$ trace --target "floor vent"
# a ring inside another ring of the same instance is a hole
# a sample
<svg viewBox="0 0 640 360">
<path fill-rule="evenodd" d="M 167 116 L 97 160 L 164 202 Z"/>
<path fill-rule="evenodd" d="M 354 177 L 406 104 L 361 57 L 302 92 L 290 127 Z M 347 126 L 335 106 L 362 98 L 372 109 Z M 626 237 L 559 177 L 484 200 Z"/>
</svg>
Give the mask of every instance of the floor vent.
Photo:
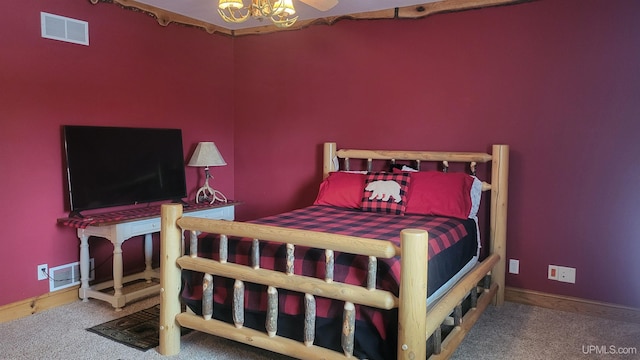
<svg viewBox="0 0 640 360">
<path fill-rule="evenodd" d="M 45 38 L 85 45 L 89 46 L 88 22 L 60 16 L 43 12 L 41 12 L 41 29 L 42 37 Z"/>
<path fill-rule="evenodd" d="M 54 291 L 59 290 L 80 284 L 80 273 L 79 262 L 75 262 L 51 268 L 49 268 L 49 283 L 50 291 Z M 95 279 L 94 264 L 94 259 L 90 258 L 90 273 L 89 280 L 91 281 Z"/>
</svg>

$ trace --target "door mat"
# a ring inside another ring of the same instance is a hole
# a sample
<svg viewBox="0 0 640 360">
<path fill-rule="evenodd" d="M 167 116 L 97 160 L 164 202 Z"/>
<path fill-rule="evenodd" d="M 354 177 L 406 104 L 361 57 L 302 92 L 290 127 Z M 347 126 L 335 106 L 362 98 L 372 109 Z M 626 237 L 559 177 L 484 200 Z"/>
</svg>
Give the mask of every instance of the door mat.
<svg viewBox="0 0 640 360">
<path fill-rule="evenodd" d="M 160 305 L 155 306 L 137 312 L 87 329 L 89 331 L 115 341 L 142 351 L 146 351 L 159 345 L 159 323 Z M 186 334 L 190 330 L 182 328 L 182 335 Z"/>
</svg>

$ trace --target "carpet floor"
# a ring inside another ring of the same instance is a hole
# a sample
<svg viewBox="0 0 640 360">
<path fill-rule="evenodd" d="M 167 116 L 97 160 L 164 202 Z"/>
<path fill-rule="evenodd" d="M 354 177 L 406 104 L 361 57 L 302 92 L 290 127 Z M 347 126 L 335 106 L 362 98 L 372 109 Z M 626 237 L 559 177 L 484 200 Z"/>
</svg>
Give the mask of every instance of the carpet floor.
<svg viewBox="0 0 640 360">
<path fill-rule="evenodd" d="M 633 360 L 640 359 L 640 324 L 616 321 L 508 302 L 498 308 L 489 306 L 452 357 L 457 360 L 475 359 L 479 360 L 524 359 L 564 360 L 579 359 L 618 359 Z M 109 304 L 101 301 L 75 302 L 24 318 L 0 324 L 0 359 L 22 360 L 49 359 L 106 359 L 135 359 L 244 360 L 291 359 L 284 356 L 194 331 L 183 336 L 180 354 L 172 357 L 164 357 L 157 352 L 157 348 L 143 351 L 115 342 L 85 329 L 152 307 L 158 303 L 158 297 L 152 297 L 128 305 L 120 312 L 115 312 Z M 621 353 L 613 355 L 612 350 Z"/>
</svg>

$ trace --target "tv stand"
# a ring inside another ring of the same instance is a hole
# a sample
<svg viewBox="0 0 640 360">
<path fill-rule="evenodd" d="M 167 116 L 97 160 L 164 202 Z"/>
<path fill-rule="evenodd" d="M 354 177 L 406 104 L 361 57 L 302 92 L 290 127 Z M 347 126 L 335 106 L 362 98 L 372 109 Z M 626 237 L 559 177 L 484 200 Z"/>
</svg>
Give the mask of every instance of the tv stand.
<svg viewBox="0 0 640 360">
<path fill-rule="evenodd" d="M 153 251 L 152 234 L 160 231 L 160 205 L 156 206 L 91 215 L 81 217 L 57 219 L 60 224 L 77 228 L 77 235 L 80 240 L 80 271 L 81 285 L 79 291 L 79 297 L 84 301 L 93 298 L 111 303 L 115 310 L 119 311 L 129 302 L 159 293 L 161 284 L 152 284 L 154 279 L 159 279 L 159 272 L 152 268 L 152 257 Z M 110 241 L 113 245 L 113 279 L 102 283 L 89 285 L 89 264 L 90 260 L 88 240 L 90 236 L 102 237 Z M 123 277 L 122 244 L 129 239 L 139 235 L 144 235 L 144 245 L 145 271 Z M 201 204 L 192 204 L 184 209 L 184 216 L 201 217 L 211 219 L 234 220 L 234 208 L 237 202 L 227 203 Z M 137 280 L 145 280 L 149 285 L 134 291 L 123 291 L 124 285 Z M 104 291 L 113 288 L 113 292 Z"/>
</svg>

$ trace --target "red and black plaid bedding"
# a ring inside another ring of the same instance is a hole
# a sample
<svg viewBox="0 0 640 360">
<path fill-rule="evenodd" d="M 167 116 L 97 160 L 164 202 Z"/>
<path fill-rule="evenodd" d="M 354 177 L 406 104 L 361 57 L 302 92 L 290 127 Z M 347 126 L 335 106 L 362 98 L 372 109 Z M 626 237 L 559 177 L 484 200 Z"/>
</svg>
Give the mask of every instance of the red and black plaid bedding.
<svg viewBox="0 0 640 360">
<path fill-rule="evenodd" d="M 318 231 L 328 233 L 391 241 L 400 246 L 400 230 L 408 228 L 420 228 L 429 231 L 429 259 L 452 245 L 468 234 L 462 221 L 446 217 L 438 217 L 407 214 L 400 216 L 325 206 L 311 206 L 305 208 L 252 221 L 254 223 L 289 228 Z M 391 262 L 396 262 L 400 259 L 392 259 Z"/>
<path fill-rule="evenodd" d="M 305 208 L 252 221 L 252 223 L 298 229 L 311 230 L 373 239 L 388 240 L 400 245 L 400 230 L 407 228 L 421 228 L 429 231 L 429 260 L 433 259 L 440 253 L 453 246 L 465 237 L 472 236 L 475 244 L 476 233 L 470 234 L 468 229 L 474 229 L 462 220 L 452 218 L 414 215 L 406 215 L 402 216 L 368 212 L 324 206 L 312 206 Z M 358 285 L 366 285 L 368 261 L 367 257 L 335 252 L 334 281 Z M 324 279 L 325 265 L 324 249 L 317 249 L 295 246 L 295 274 L 315 277 Z M 383 342 L 387 337 L 389 330 L 396 328 L 396 318 L 387 316 L 389 312 L 362 306 L 356 306 L 357 321 L 365 321 L 376 329 Z M 378 276 L 376 288 L 389 291 L 399 296 L 400 259 L 396 257 L 391 259 L 378 259 Z M 286 245 L 277 243 L 261 241 L 260 250 L 260 268 L 285 271 L 286 265 Z M 250 265 L 252 239 L 237 239 L 229 238 L 228 262 Z M 294 316 L 304 314 L 303 294 L 279 290 L 279 308 L 281 313 Z M 245 284 L 245 310 L 262 312 L 266 310 L 266 288 L 260 285 Z M 183 275 L 185 282 L 182 295 L 187 304 L 198 304 L 202 296 L 202 274 L 189 273 Z M 215 276 L 214 308 L 219 307 L 232 308 L 233 280 Z M 317 317 L 327 319 L 342 318 L 344 303 L 323 298 L 316 298 Z M 198 247 L 198 256 L 218 260 L 219 237 L 212 235 L 203 235 Z"/>
</svg>

